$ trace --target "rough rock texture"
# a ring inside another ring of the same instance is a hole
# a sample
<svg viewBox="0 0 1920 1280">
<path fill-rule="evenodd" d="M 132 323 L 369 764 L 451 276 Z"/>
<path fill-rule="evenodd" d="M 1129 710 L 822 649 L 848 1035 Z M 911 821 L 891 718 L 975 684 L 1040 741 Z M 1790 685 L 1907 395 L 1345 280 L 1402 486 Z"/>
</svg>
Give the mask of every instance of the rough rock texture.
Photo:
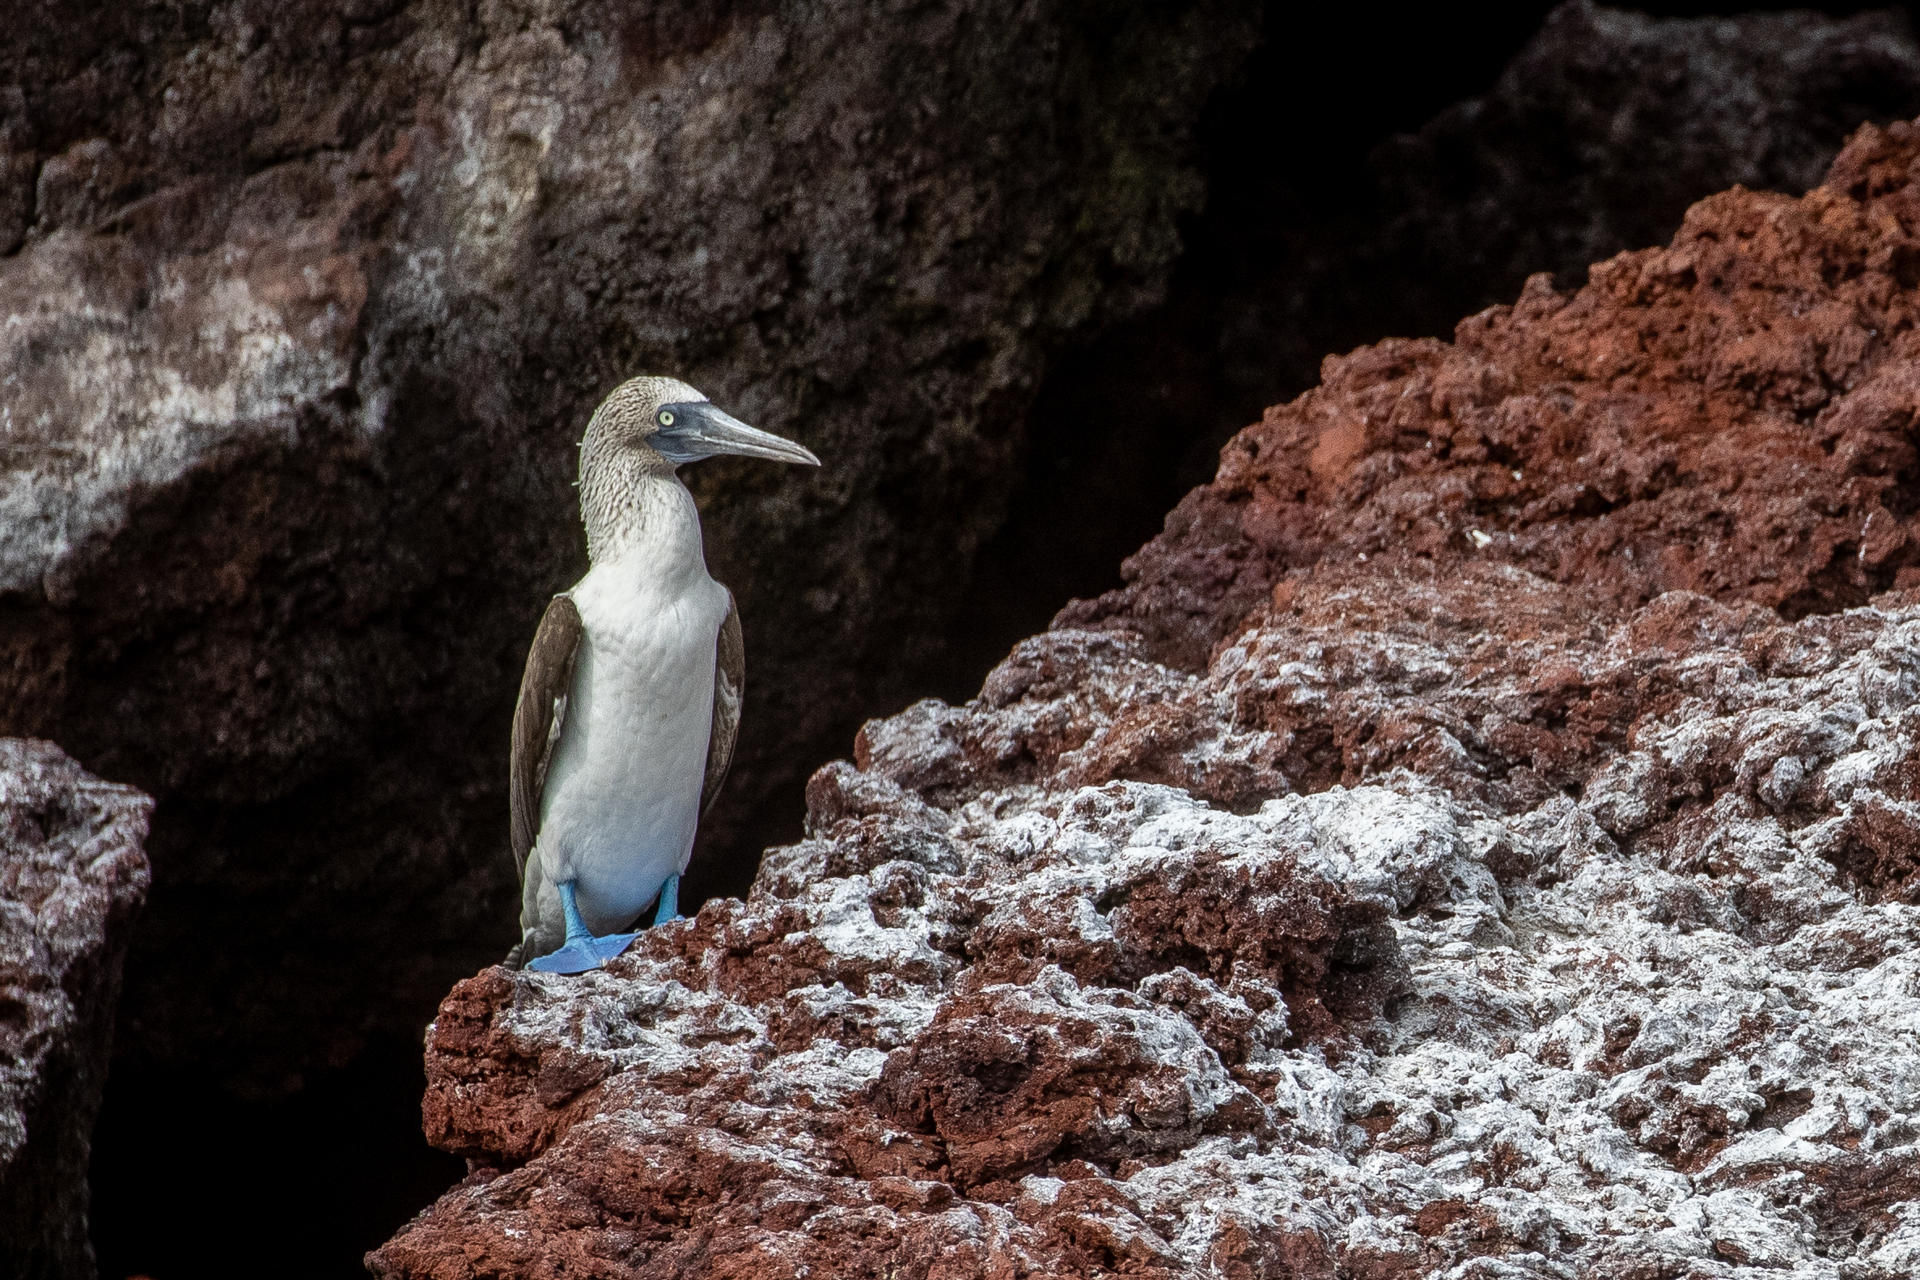
<svg viewBox="0 0 1920 1280">
<path fill-rule="evenodd" d="M 138 791 L 92 777 L 49 742 L 0 738 L 0 1274 L 25 1280 L 91 1280 L 95 1270 L 88 1235 L 88 1159 L 91 1133 L 105 1079 L 116 1001 L 133 918 L 147 895 L 149 867 L 142 847 L 152 803 Z"/>
<path fill-rule="evenodd" d="M 1362 7 L 1287 6 L 1237 89 L 1218 97 L 1201 130 L 1210 190 L 1164 305 L 1115 329 L 1050 372 L 1035 415 L 1034 462 L 1003 529 L 984 551 L 976 606 L 1001 623 L 981 638 L 980 671 L 1068 597 L 1096 594 L 1185 492 L 1213 475 L 1218 447 L 1267 407 L 1315 385 L 1322 357 L 1384 336 L 1449 334 L 1459 317 L 1514 298 L 1529 275 L 1548 271 L 1566 288 L 1580 284 L 1589 263 L 1671 238 L 1689 205 L 1734 184 L 1798 195 L 1815 185 L 1854 128 L 1920 115 L 1920 53 L 1906 16 L 1892 11 L 1837 17 L 1809 11 L 1689 19 L 1659 18 L 1572 0 L 1556 9 L 1498 74 L 1468 69 L 1533 18 L 1516 9 L 1476 11 L 1472 39 L 1462 39 L 1456 10 L 1409 11 L 1386 26 Z M 1296 74 L 1300 47 L 1328 61 L 1320 78 Z M 1446 78 L 1436 71 L 1435 46 L 1447 47 Z M 1150 498 L 1139 506 L 1113 500 L 1116 492 Z M 1050 553 L 1037 564 L 1030 549 L 1044 541 Z M 1475 96 L 1437 108 L 1462 89 Z"/>
<path fill-rule="evenodd" d="M 1630 606 L 1672 589 L 1752 600 L 1795 615 L 1860 603 L 1920 562 L 1913 493 L 1920 463 L 1912 438 L 1920 345 L 1920 187 L 1913 176 L 1914 126 L 1867 127 L 1837 160 L 1826 184 L 1801 199 L 1735 190 L 1696 204 L 1669 248 L 1622 254 L 1592 267 L 1588 286 L 1568 294 L 1535 276 L 1514 305 L 1494 307 L 1461 323 L 1453 341 L 1391 341 L 1325 361 L 1323 385 L 1268 413 L 1226 448 L 1217 480 L 1186 496 L 1160 536 L 1125 566 L 1126 589 L 1062 612 L 1069 625 L 1105 622 L 1149 635 L 1154 654 L 1190 667 L 1286 577 L 1318 563 L 1386 554 L 1507 561 Z"/>
<path fill-rule="evenodd" d="M 1464 323 L 1457 343 L 1394 343 L 1330 363 L 1327 384 L 1248 431 L 1132 568 L 1133 586 L 1020 645 L 966 707 L 927 702 L 861 730 L 854 762 L 828 766 L 809 785 L 809 839 L 769 854 L 751 896 L 649 934 L 607 972 L 570 980 L 490 969 L 454 988 L 428 1038 L 428 1136 L 473 1161 L 470 1177 L 369 1260 L 380 1276 L 1182 1276 L 1903 1277 L 1920 1268 L 1920 717 L 1920 595 L 1902 585 L 1911 509 L 1913 238 L 1920 226 L 1920 129 L 1865 130 L 1805 200 L 1732 192 L 1695 208 L 1672 248 L 1618 257 L 1571 297 L 1536 282 L 1518 303 Z"/>
<path fill-rule="evenodd" d="M 582 0 L 133 4 L 39 0 L 0 54 L 0 363 L 7 371 L 0 450 L 0 717 L 12 732 L 54 733 L 85 760 L 158 795 L 155 900 L 128 992 L 132 1047 L 175 1061 L 208 1061 L 262 1086 L 351 1053 L 363 1027 L 409 1028 L 449 981 L 512 941 L 502 745 L 522 658 L 543 601 L 585 567 L 572 490 L 573 443 L 595 401 L 624 375 L 676 371 L 757 424 L 806 441 L 828 462 L 816 475 L 725 462 L 694 469 L 715 570 L 740 597 L 751 655 L 750 712 L 712 842 L 723 848 L 769 791 L 844 740 L 855 710 L 923 665 L 966 577 L 956 571 L 997 515 L 1026 400 L 1050 347 L 1154 298 L 1177 247 L 1173 218 L 1201 198 L 1186 139 L 1203 101 L 1254 41 L 1258 12 L 1248 4 L 1090 6 L 963 0 L 924 6 L 623 5 Z"/>
</svg>

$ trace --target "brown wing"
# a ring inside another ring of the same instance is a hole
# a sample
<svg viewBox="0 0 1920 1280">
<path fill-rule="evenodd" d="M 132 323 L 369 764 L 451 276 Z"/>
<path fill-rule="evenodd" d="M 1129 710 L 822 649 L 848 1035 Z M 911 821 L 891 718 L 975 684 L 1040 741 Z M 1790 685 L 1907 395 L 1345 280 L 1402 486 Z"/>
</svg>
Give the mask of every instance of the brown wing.
<svg viewBox="0 0 1920 1280">
<path fill-rule="evenodd" d="M 555 595 L 540 621 L 529 653 L 513 721 L 510 772 L 510 835 L 516 866 L 524 879 L 527 860 L 538 833 L 542 793 L 555 748 L 563 729 L 583 630 L 580 617 L 569 595 Z"/>
<path fill-rule="evenodd" d="M 729 591 L 729 610 L 719 633 L 715 675 L 711 731 L 701 802 L 702 817 L 711 808 L 726 777 L 734 750 L 744 693 L 744 643 L 737 607 Z"/>
</svg>

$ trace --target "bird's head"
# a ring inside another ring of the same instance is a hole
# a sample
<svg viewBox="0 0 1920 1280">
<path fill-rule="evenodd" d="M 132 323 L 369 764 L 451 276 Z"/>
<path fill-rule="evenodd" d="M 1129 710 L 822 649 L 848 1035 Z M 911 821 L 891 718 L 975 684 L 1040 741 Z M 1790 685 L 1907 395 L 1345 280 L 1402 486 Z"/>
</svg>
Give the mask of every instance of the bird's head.
<svg viewBox="0 0 1920 1280">
<path fill-rule="evenodd" d="M 590 420 L 583 445 L 589 449 L 605 447 L 651 452 L 671 468 L 716 455 L 733 454 L 808 465 L 820 465 L 817 457 L 801 445 L 742 423 L 713 405 L 702 393 L 678 379 L 644 375 L 621 384 L 603 401 Z"/>
</svg>

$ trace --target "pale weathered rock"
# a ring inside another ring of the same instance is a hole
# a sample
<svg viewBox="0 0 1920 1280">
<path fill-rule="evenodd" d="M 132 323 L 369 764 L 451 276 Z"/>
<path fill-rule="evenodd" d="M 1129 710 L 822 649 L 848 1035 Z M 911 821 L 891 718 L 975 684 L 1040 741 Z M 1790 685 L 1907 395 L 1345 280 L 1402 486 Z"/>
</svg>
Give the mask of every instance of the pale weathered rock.
<svg viewBox="0 0 1920 1280">
<path fill-rule="evenodd" d="M 142 847 L 152 803 L 138 791 L 92 777 L 49 742 L 0 738 L 0 1273 L 23 1280 L 91 1280 L 95 1270 L 88 1235 L 88 1158 L 91 1133 L 105 1079 L 121 973 L 134 917 L 146 896 L 150 871 Z"/>
<path fill-rule="evenodd" d="M 919 781 L 955 726 L 1112 732 L 1097 656 L 1081 688 L 868 727 L 894 750 L 815 779 L 816 837 L 771 855 L 755 897 L 647 936 L 611 972 L 572 982 L 492 970 L 455 990 L 429 1040 L 428 1133 L 482 1170 L 373 1258 L 378 1275 L 660 1274 L 691 1266 L 719 1275 L 1055 1274 L 1430 1275 L 1494 1254 L 1516 1275 L 1733 1274 L 1763 1264 L 1800 1276 L 1904 1274 L 1920 1256 L 1920 1185 L 1904 1170 L 1920 1152 L 1920 1006 L 1905 991 L 1920 907 L 1886 892 L 1887 869 L 1913 867 L 1920 606 L 1897 603 L 1784 626 L 1754 611 L 1671 594 L 1601 631 L 1577 596 L 1508 569 L 1459 581 L 1379 572 L 1326 593 L 1344 620 L 1255 626 L 1188 693 L 1339 738 L 1359 729 L 1428 747 L 1354 763 L 1360 785 L 1278 797 L 1242 816 L 1161 784 L 1089 779 L 1083 762 L 981 768 L 970 800 L 930 809 L 888 778 Z M 1474 629 L 1486 610 L 1575 621 L 1523 646 Z M 1197 759 L 1244 745 L 1193 739 L 1182 706 L 1141 706 Z M 1574 729 L 1623 689 L 1633 747 Z M 1584 798 L 1509 781 L 1557 751 L 1560 774 L 1588 780 Z M 1553 650 L 1583 665 L 1587 687 L 1572 703 L 1533 664 Z M 1351 660 L 1364 653 L 1378 677 L 1345 707 Z"/>
<path fill-rule="evenodd" d="M 1858 136 L 1824 188 L 1799 201 L 1734 192 L 1697 207 L 1674 248 L 1616 258 L 1573 298 L 1534 284 L 1517 308 L 1465 324 L 1459 344 L 1390 344 L 1335 364 L 1327 385 L 1250 429 L 1136 567 L 1136 586 L 1018 648 L 965 707 L 929 702 L 862 729 L 854 760 L 815 775 L 807 841 L 769 853 L 753 895 L 648 934 L 606 972 L 570 980 L 491 969 L 455 988 L 428 1038 L 428 1136 L 474 1162 L 471 1176 L 369 1259 L 379 1276 L 1251 1276 L 1904 1277 L 1920 1265 L 1920 872 L 1920 597 L 1905 587 L 1905 433 L 1920 407 L 1906 380 L 1910 206 L 1920 198 L 1920 129 Z"/>
</svg>

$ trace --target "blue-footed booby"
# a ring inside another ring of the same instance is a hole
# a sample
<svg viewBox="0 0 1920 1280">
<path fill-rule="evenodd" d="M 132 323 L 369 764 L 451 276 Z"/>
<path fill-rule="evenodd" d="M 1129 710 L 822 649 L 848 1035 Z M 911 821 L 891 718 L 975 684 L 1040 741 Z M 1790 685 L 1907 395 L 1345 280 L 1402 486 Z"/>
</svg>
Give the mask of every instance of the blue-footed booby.
<svg viewBox="0 0 1920 1280">
<path fill-rule="evenodd" d="M 733 753 L 744 685 L 743 634 L 731 592 L 708 575 L 698 509 L 675 469 L 702 458 L 726 453 L 818 466 L 807 448 L 734 419 L 689 385 L 669 377 L 639 377 L 620 385 L 594 412 L 580 446 L 579 493 L 591 567 L 577 584 L 553 598 L 535 632 L 513 721 L 510 776 L 511 842 L 523 883 L 522 937 L 506 962 L 548 972 L 575 973 L 599 967 L 639 936 L 626 930 L 651 901 L 656 925 L 678 917 L 677 886 L 690 858 L 696 826 L 722 785 Z"/>
</svg>

